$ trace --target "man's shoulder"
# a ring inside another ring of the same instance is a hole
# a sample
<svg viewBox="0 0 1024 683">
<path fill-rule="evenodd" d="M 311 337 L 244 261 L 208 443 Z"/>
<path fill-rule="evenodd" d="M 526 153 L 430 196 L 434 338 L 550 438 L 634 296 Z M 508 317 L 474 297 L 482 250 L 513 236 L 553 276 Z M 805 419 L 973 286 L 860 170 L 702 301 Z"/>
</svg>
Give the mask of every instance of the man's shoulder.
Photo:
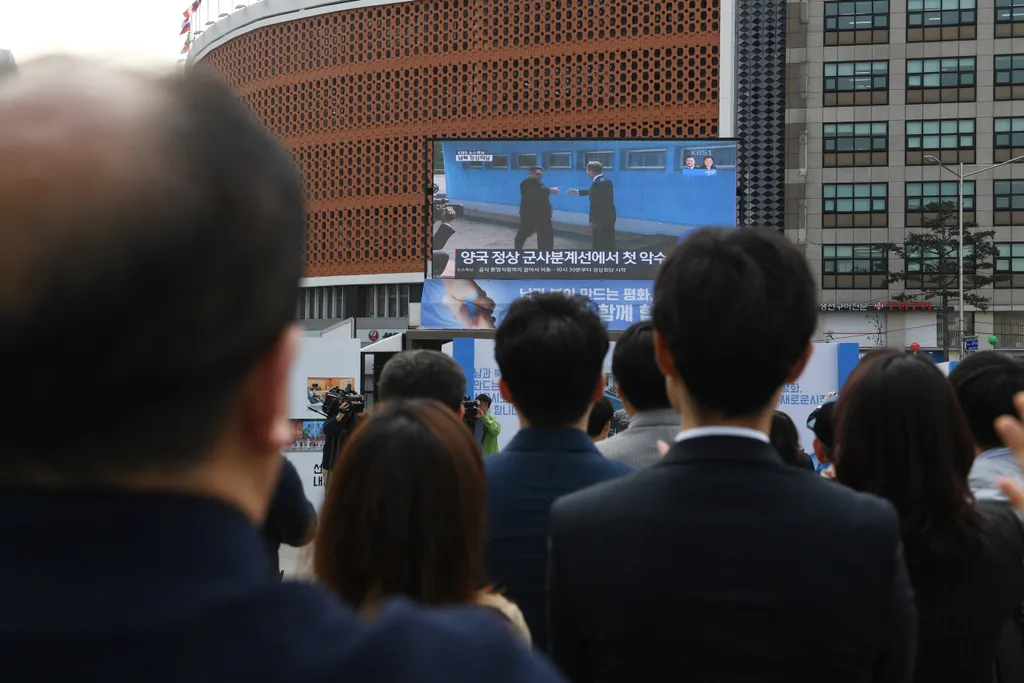
<svg viewBox="0 0 1024 683">
<path fill-rule="evenodd" d="M 530 653 L 500 619 L 484 610 L 470 608 L 424 610 L 402 600 L 393 601 L 371 624 L 360 621 L 313 586 L 285 585 L 281 591 L 266 595 L 266 600 L 280 608 L 265 610 L 266 617 L 276 615 L 280 618 L 264 620 L 278 624 L 261 649 L 254 641 L 248 646 L 255 652 L 274 652 L 276 657 L 283 656 L 282 647 L 287 648 L 292 659 L 300 657 L 286 679 L 297 681 L 335 680 L 340 672 L 358 672 L 373 680 L 438 682 L 480 680 L 503 682 L 560 680 L 550 666 Z"/>
</svg>

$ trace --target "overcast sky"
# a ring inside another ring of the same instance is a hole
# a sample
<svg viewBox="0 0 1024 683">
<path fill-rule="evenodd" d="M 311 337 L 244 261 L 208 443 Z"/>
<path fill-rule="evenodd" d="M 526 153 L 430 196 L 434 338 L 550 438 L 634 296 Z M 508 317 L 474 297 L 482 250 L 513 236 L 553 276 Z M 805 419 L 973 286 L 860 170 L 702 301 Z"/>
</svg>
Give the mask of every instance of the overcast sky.
<svg viewBox="0 0 1024 683">
<path fill-rule="evenodd" d="M 17 61 L 26 61 L 35 56 L 56 52 L 86 55 L 139 65 L 172 64 L 178 59 L 185 37 L 179 35 L 184 10 L 191 5 L 191 0 L 115 0 L 111 1 L 69 0 L 0 0 L 0 48 L 11 49 Z M 206 21 L 208 11 L 214 16 L 238 4 L 237 0 L 221 0 L 219 8 L 217 0 L 203 0 L 202 22 Z"/>
</svg>

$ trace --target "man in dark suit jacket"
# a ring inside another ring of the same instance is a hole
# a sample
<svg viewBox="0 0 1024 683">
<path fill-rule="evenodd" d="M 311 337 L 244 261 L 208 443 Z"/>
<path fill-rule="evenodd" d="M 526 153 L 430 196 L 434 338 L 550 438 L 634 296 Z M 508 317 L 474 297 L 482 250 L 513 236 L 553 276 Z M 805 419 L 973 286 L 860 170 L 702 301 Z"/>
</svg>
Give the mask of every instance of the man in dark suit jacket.
<svg viewBox="0 0 1024 683">
<path fill-rule="evenodd" d="M 801 683 L 910 682 L 915 653 L 916 615 L 901 546 L 899 517 L 888 502 L 844 488 L 785 464 L 769 444 L 768 430 L 783 384 L 798 379 L 811 352 L 817 305 L 814 281 L 801 251 L 773 230 L 703 230 L 675 250 L 661 268 L 655 288 L 654 353 L 684 427 L 665 459 L 638 474 L 559 499 L 552 509 L 549 590 L 552 655 L 574 683 L 670 680 Z M 716 344 L 710 345 L 692 330 L 716 329 Z"/>
<path fill-rule="evenodd" d="M 66 59 L 26 64 L 0 86 L 0 145 L 6 166 L 0 178 L 0 242 L 16 268 L 0 268 L 0 377 L 26 394 L 6 408 L 0 443 L 0 532 L 4 553 L 0 571 L 0 680 L 51 683 L 81 681 L 176 683 L 189 681 L 304 682 L 325 681 L 556 681 L 554 671 L 528 653 L 500 620 L 482 611 L 424 611 L 401 602 L 388 607 L 372 624 L 358 618 L 321 587 L 281 582 L 271 573 L 259 531 L 281 471 L 281 450 L 294 439 L 287 409 L 289 368 L 302 338 L 294 319 L 296 286 L 303 272 L 304 194 L 291 158 L 219 81 L 197 69 L 155 78 Z M 52 404 L 55 390 L 74 407 L 62 412 L 61 430 L 48 432 L 43 443 L 32 429 L 40 406 Z M 132 415 L 103 413 L 139 386 L 144 377 L 146 390 Z M 118 322 L 144 302 L 147 310 L 127 327 Z M 65 324 L 76 330 L 73 344 L 61 332 Z"/>
<path fill-rule="evenodd" d="M 605 459 L 585 432 L 591 407 L 604 393 L 602 365 L 609 346 L 605 327 L 584 298 L 552 293 L 522 297 L 512 304 L 495 337 L 495 357 L 501 373 L 500 390 L 507 401 L 516 407 L 522 428 L 505 449 L 485 460 L 488 500 L 487 538 L 485 548 L 486 577 L 521 608 L 536 647 L 545 650 L 548 643 L 544 593 L 547 556 L 548 516 L 552 502 L 560 496 L 632 472 L 628 466 Z"/>
<path fill-rule="evenodd" d="M 589 224 L 593 237 L 593 250 L 614 251 L 616 247 L 615 240 L 615 225 L 617 217 L 614 199 L 614 190 L 612 181 L 603 175 L 603 165 L 595 161 L 587 163 L 587 174 L 593 181 L 590 189 L 578 189 L 569 190 L 569 195 L 590 196 Z"/>
<path fill-rule="evenodd" d="M 514 239 L 514 245 L 517 250 L 524 248 L 527 239 L 535 233 L 537 237 L 537 250 L 550 250 L 554 249 L 553 240 L 552 209 L 549 196 L 559 194 L 559 188 L 549 188 L 542 184 L 543 170 L 540 166 L 532 166 L 528 172 L 528 177 L 521 182 L 520 227 Z"/>
</svg>

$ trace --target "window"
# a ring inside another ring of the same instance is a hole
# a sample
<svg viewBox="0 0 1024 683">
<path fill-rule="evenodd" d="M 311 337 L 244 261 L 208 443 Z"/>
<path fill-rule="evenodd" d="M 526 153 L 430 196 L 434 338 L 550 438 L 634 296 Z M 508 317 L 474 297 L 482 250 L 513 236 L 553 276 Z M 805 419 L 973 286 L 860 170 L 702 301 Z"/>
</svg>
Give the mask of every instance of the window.
<svg viewBox="0 0 1024 683">
<path fill-rule="evenodd" d="M 494 153 L 496 154 L 492 154 L 492 161 L 486 164 L 487 168 L 503 170 L 508 168 L 509 162 L 509 158 L 508 154 Z"/>
<path fill-rule="evenodd" d="M 906 275 L 905 285 L 907 289 L 919 289 L 949 281 L 950 277 L 955 277 L 959 270 L 959 264 L 958 251 L 955 245 L 949 244 L 944 247 L 944 256 L 940 256 L 939 249 L 924 249 L 908 247 L 905 261 Z M 971 262 L 972 250 L 970 246 L 964 246 L 964 272 L 974 272 Z"/>
<path fill-rule="evenodd" d="M 584 167 L 589 163 L 595 161 L 602 164 L 604 169 L 609 169 L 613 168 L 614 152 L 608 151 L 603 151 L 599 152 L 588 152 L 584 154 Z"/>
<path fill-rule="evenodd" d="M 632 150 L 626 152 L 626 165 L 628 169 L 666 169 L 666 150 Z"/>
<path fill-rule="evenodd" d="M 1024 36 L 1024 0 L 996 0 L 995 4 L 996 14 L 996 22 L 994 35 L 996 38 Z"/>
<path fill-rule="evenodd" d="M 874 288 L 881 289 L 887 287 L 886 278 L 888 271 L 888 252 L 885 245 L 875 244 L 854 245 L 850 244 L 822 245 L 822 289 L 867 289 Z"/>
<path fill-rule="evenodd" d="M 1024 117 L 994 118 L 994 143 L 993 160 L 997 163 L 1005 162 L 1024 154 Z"/>
<path fill-rule="evenodd" d="M 844 0 L 837 2 L 825 2 L 825 31 L 850 31 L 874 29 L 879 28 L 888 29 L 889 7 L 888 0 L 848 1 Z"/>
<path fill-rule="evenodd" d="M 827 168 L 854 166 L 884 166 L 888 165 L 887 154 L 887 140 L 888 122 L 877 122 L 847 123 L 823 123 L 823 166 Z"/>
<path fill-rule="evenodd" d="M 907 60 L 907 103 L 921 103 L 971 101 L 975 100 L 976 61 L 974 57 Z M 947 92 L 938 92 L 947 88 Z"/>
<path fill-rule="evenodd" d="M 365 317 L 372 318 L 392 318 L 408 316 L 408 311 L 410 292 L 410 284 L 392 284 L 390 285 L 373 285 L 365 287 Z"/>
<path fill-rule="evenodd" d="M 824 106 L 843 106 L 881 104 L 888 104 L 888 61 L 860 61 L 858 62 L 828 62 L 824 64 Z"/>
<path fill-rule="evenodd" d="M 993 201 L 994 205 L 993 220 L 993 225 L 1015 225 L 1024 223 L 1024 180 L 994 180 L 993 185 Z"/>
<path fill-rule="evenodd" d="M 952 119 L 948 120 L 919 120 L 906 122 L 906 165 L 920 165 L 926 163 L 925 156 L 934 156 L 944 163 L 974 163 L 975 135 L 975 121 L 971 119 Z"/>
<path fill-rule="evenodd" d="M 468 161 L 463 163 L 463 167 L 470 169 L 482 169 L 484 166 L 484 162 L 480 161 Z"/>
<path fill-rule="evenodd" d="M 935 181 L 933 182 L 909 182 L 905 184 L 906 202 L 906 225 L 910 227 L 921 227 L 931 204 L 948 203 L 956 205 L 958 201 L 958 181 Z M 964 203 L 965 221 L 975 221 L 975 181 L 964 181 Z"/>
<path fill-rule="evenodd" d="M 1024 99 L 1024 55 L 995 55 L 994 60 L 994 100 Z"/>
<path fill-rule="evenodd" d="M 976 27 L 977 13 L 976 0 L 907 0 L 907 42 L 915 42 L 966 39 L 974 39 L 976 35 Z"/>
<path fill-rule="evenodd" d="M 548 154 L 548 168 L 553 169 L 572 169 L 572 152 L 557 152 Z"/>
<path fill-rule="evenodd" d="M 538 154 L 516 154 L 516 168 L 521 169 L 528 169 L 531 167 L 539 165 L 538 160 Z"/>
<path fill-rule="evenodd" d="M 853 183 L 851 184 L 823 184 L 823 228 L 843 227 L 887 227 L 887 183 Z"/>
<path fill-rule="evenodd" d="M 994 287 L 999 288 L 1015 288 L 1024 287 L 1024 242 L 1003 242 L 994 244 L 997 253 L 994 263 L 993 272 L 994 276 Z"/>
</svg>

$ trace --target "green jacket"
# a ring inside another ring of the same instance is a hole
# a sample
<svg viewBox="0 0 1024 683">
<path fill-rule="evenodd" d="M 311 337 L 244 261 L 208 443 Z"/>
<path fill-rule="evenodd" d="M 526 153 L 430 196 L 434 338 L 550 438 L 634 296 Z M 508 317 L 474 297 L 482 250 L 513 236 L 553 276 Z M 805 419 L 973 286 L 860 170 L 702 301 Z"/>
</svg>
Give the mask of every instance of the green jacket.
<svg viewBox="0 0 1024 683">
<path fill-rule="evenodd" d="M 486 414 L 482 417 L 483 429 L 484 433 L 481 446 L 483 455 L 490 455 L 498 452 L 497 436 L 501 431 L 501 424 L 494 415 Z"/>
</svg>

